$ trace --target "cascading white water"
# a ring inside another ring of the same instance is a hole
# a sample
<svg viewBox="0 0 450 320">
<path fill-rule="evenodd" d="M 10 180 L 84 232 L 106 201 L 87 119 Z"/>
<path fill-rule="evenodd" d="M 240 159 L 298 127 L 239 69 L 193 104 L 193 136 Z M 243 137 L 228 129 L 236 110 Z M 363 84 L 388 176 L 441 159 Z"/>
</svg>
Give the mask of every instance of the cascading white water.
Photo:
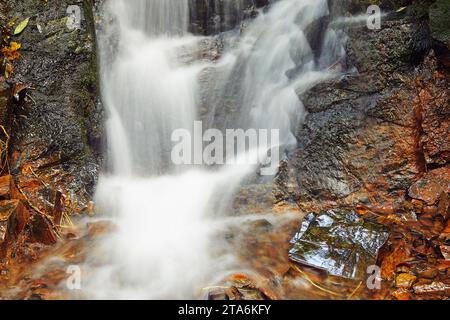
<svg viewBox="0 0 450 320">
<path fill-rule="evenodd" d="M 237 49 L 227 52 L 223 60 L 228 62 L 220 66 L 220 73 L 225 74 L 214 91 L 219 93 L 212 96 L 208 102 L 213 107 L 225 109 L 226 105 L 216 105 L 216 100 L 233 101 L 233 107 L 239 110 L 239 115 L 233 119 L 240 127 L 251 128 L 280 129 L 280 143 L 286 146 L 296 144 L 295 131 L 296 127 L 301 121 L 304 115 L 303 107 L 297 93 L 331 77 L 335 75 L 335 71 L 326 69 L 345 55 L 345 51 L 342 45 L 341 35 L 337 35 L 335 31 L 330 29 L 326 31 L 324 39 L 313 39 L 317 41 L 321 41 L 324 48 L 317 62 L 307 38 L 306 32 L 313 22 L 329 14 L 327 0 L 287 0 L 275 2 L 267 14 L 262 14 L 249 25 L 244 33 Z M 218 121 L 213 116 L 212 125 Z M 220 114 L 221 110 L 213 110 L 213 112 Z M 229 126 L 230 121 L 224 120 Z"/>
<path fill-rule="evenodd" d="M 108 136 L 111 153 L 108 158 L 112 161 L 112 172 L 121 174 L 152 175 L 162 173 L 170 162 L 170 136 L 172 131 L 178 128 L 190 128 L 195 118 L 196 67 L 179 67 L 175 56 L 177 48 L 188 42 L 193 42 L 192 37 L 186 37 L 188 13 L 188 0 L 146 0 L 126 1 L 117 0 L 110 2 L 109 10 L 118 21 L 120 36 L 117 51 L 113 65 L 103 65 L 103 96 L 111 115 Z"/>
<path fill-rule="evenodd" d="M 183 64 L 178 59 L 181 50 L 194 47 L 198 39 L 187 33 L 188 21 L 188 0 L 110 0 L 107 10 L 114 18 L 113 26 L 101 37 L 102 81 L 103 99 L 109 113 L 109 119 L 107 124 L 110 170 L 101 177 L 97 188 L 96 201 L 99 211 L 112 216 L 119 229 L 91 255 L 89 263 L 99 265 L 98 256 L 106 256 L 105 260 L 89 276 L 88 294 L 96 298 L 186 298 L 199 297 L 199 288 L 217 280 L 230 268 L 238 267 L 224 247 L 217 247 L 213 237 L 222 226 L 221 219 L 214 214 L 212 204 L 224 195 L 221 190 L 233 191 L 244 177 L 255 170 L 255 165 L 232 166 L 213 171 L 203 168 L 184 168 L 179 170 L 170 160 L 171 143 L 170 137 L 174 129 L 184 128 L 191 130 L 197 115 L 198 73 L 205 67 L 204 63 Z M 295 144 L 293 129 L 304 113 L 295 91 L 331 75 L 328 71 L 318 72 L 303 31 L 314 20 L 327 14 L 326 0 L 280 0 L 250 24 L 237 49 L 232 50 L 217 63 L 208 65 L 228 75 L 217 86 L 221 88 L 212 105 L 225 97 L 230 82 L 238 82 L 240 88 L 236 93 L 240 106 L 238 119 L 231 128 L 264 128 L 281 130 L 281 144 Z M 328 37 L 328 41 L 339 42 L 336 37 Z M 287 75 L 290 70 L 296 70 L 293 76 Z"/>
<path fill-rule="evenodd" d="M 101 177 L 97 189 L 96 199 L 100 211 L 113 214 L 120 229 L 99 250 L 104 250 L 111 256 L 106 266 L 97 270 L 90 280 L 90 290 L 94 297 L 131 298 L 160 298 L 192 296 L 192 291 L 186 292 L 186 285 L 198 280 L 199 274 L 185 273 L 184 268 L 190 269 L 196 263 L 206 263 L 204 255 L 207 251 L 207 230 L 201 222 L 203 199 L 199 185 L 202 178 L 195 175 L 156 177 L 171 171 L 170 152 L 170 137 L 173 130 L 180 128 L 191 129 L 195 116 L 196 75 L 199 69 L 194 66 L 189 67 L 179 65 L 176 56 L 178 48 L 193 41 L 192 37 L 186 36 L 188 13 L 188 0 L 115 0 L 109 2 L 108 12 L 115 18 L 113 25 L 120 33 L 116 52 L 107 47 L 112 36 L 106 31 L 101 47 L 103 61 L 113 61 L 111 65 L 102 65 L 103 98 L 109 112 L 108 129 L 110 172 Z M 185 189 L 190 189 L 195 195 L 184 193 Z M 114 57 L 104 56 L 114 51 Z"/>
</svg>

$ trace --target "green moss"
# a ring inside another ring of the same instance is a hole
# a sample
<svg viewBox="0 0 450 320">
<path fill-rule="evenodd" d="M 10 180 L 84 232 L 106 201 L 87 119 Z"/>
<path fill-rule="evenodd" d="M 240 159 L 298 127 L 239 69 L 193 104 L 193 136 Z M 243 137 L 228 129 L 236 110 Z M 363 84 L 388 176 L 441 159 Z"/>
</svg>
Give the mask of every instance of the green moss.
<svg viewBox="0 0 450 320">
<path fill-rule="evenodd" d="M 450 47 L 450 0 L 438 0 L 433 4 L 431 5 L 429 11 L 430 27 L 432 34 L 433 38 L 442 42 L 446 44 Z"/>
<path fill-rule="evenodd" d="M 48 21 L 47 26 L 47 28 L 56 29 L 61 29 L 59 28 L 65 29 L 67 24 L 68 18 L 69 17 L 62 17 L 62 18 L 54 20 L 52 20 Z"/>
<path fill-rule="evenodd" d="M 418 1 L 412 4 L 413 5 L 408 6 L 407 10 L 408 16 L 412 18 L 417 21 L 418 20 L 427 20 L 428 18 L 428 12 L 431 2 L 429 1 Z"/>
</svg>

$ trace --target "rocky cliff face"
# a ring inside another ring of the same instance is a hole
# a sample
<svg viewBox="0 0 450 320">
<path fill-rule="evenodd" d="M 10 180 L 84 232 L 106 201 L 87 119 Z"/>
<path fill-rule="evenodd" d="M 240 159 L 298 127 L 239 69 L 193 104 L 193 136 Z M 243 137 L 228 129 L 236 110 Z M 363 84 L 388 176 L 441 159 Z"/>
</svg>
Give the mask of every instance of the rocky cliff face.
<svg viewBox="0 0 450 320">
<path fill-rule="evenodd" d="M 16 94 L 21 86 L 25 88 L 11 100 L 7 114 L 3 113 L 2 117 L 7 118 L 11 134 L 9 168 L 19 184 L 30 197 L 35 199 L 42 210 L 49 211 L 54 201 L 55 192 L 59 190 L 65 195 L 67 203 L 73 210 L 79 211 L 85 208 L 91 197 L 99 169 L 101 148 L 103 113 L 98 97 L 94 25 L 93 27 L 92 1 L 53 1 L 49 3 L 36 0 L 27 1 L 8 1 L 6 5 L 8 20 L 20 21 L 31 18 L 25 30 L 11 39 L 21 44 L 20 57 L 14 64 L 14 71 L 8 82 L 14 83 Z M 74 20 L 74 27 L 68 26 L 71 11 L 80 16 L 80 24 Z"/>
<path fill-rule="evenodd" d="M 397 201 L 401 202 L 410 185 L 426 172 L 448 164 L 448 150 L 449 132 L 449 72 L 436 57 L 433 46 L 437 47 L 425 22 L 405 14 L 384 20 L 380 30 L 370 30 L 364 27 L 352 27 L 347 30 L 349 37 L 347 46 L 348 60 L 346 64 L 355 67 L 357 72 L 317 86 L 301 96 L 308 113 L 305 122 L 298 132 L 299 149 L 289 157 L 296 173 L 298 185 L 298 200 L 303 203 L 310 201 L 335 201 L 354 205 L 358 203 L 391 211 L 395 210 Z"/>
<path fill-rule="evenodd" d="M 70 223 L 67 216 L 77 213 L 92 211 L 91 200 L 101 161 L 101 141 L 103 137 L 103 112 L 99 99 L 93 9 L 92 1 L 54 1 L 50 3 L 36 0 L 0 2 L 0 19 L 2 42 L 2 61 L 0 83 L 0 115 L 1 135 L 0 152 L 2 176 L 0 182 L 0 260 L 11 257 L 18 261 L 27 261 L 35 259 L 42 246 L 55 244 L 61 227 Z"/>
</svg>

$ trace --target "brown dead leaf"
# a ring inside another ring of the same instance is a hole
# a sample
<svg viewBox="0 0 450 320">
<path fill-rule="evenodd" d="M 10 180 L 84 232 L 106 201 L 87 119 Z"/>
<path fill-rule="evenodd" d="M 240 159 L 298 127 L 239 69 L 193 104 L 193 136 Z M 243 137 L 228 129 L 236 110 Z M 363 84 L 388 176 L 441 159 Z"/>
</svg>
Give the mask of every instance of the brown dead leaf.
<svg viewBox="0 0 450 320">
<path fill-rule="evenodd" d="M 410 255 L 410 250 L 408 244 L 402 239 L 397 245 L 393 251 L 385 257 L 381 265 L 381 274 L 382 278 L 387 279 L 392 279 L 397 266 L 403 262 L 407 260 Z"/>
<path fill-rule="evenodd" d="M 411 300 L 411 295 L 408 290 L 404 289 L 405 288 L 402 288 L 398 289 L 393 292 L 392 291 L 392 296 L 393 296 L 398 300 Z"/>
</svg>

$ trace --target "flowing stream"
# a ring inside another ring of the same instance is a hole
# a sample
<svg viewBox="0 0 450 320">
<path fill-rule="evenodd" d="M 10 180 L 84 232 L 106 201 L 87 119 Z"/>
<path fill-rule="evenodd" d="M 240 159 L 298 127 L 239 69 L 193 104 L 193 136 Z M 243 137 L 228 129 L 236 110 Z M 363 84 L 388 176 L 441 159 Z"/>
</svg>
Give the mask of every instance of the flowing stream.
<svg viewBox="0 0 450 320">
<path fill-rule="evenodd" d="M 208 117 L 207 127 L 225 129 L 279 129 L 280 145 L 288 147 L 296 144 L 295 131 L 305 114 L 297 93 L 337 73 L 327 68 L 343 56 L 342 36 L 330 28 L 321 39 L 321 53 L 314 53 L 306 37 L 306 30 L 311 23 L 328 14 L 327 0 L 276 0 L 265 13 L 261 12 L 246 28 L 235 46 L 226 49 L 219 61 L 185 63 L 179 56 L 193 54 L 201 37 L 188 34 L 190 0 L 110 0 L 105 7 L 106 16 L 110 18 L 100 38 L 101 73 L 103 99 L 108 112 L 108 170 L 101 177 L 97 188 L 96 199 L 98 210 L 111 218 L 118 227 L 116 232 L 103 242 L 91 256 L 89 263 L 96 266 L 90 273 L 88 291 L 93 298 L 202 298 L 201 288 L 219 281 L 226 274 L 239 269 L 239 262 L 217 236 L 224 225 L 226 215 L 215 204 L 228 202 L 244 177 L 255 172 L 258 166 L 253 164 L 212 168 L 205 166 L 175 166 L 171 160 L 172 141 L 171 136 L 174 130 L 182 128 L 192 132 L 194 121 L 199 118 L 200 83 L 199 75 L 208 68 L 220 75 L 207 91 Z M 233 107 L 234 113 L 224 112 L 229 106 L 225 101 Z"/>
</svg>

